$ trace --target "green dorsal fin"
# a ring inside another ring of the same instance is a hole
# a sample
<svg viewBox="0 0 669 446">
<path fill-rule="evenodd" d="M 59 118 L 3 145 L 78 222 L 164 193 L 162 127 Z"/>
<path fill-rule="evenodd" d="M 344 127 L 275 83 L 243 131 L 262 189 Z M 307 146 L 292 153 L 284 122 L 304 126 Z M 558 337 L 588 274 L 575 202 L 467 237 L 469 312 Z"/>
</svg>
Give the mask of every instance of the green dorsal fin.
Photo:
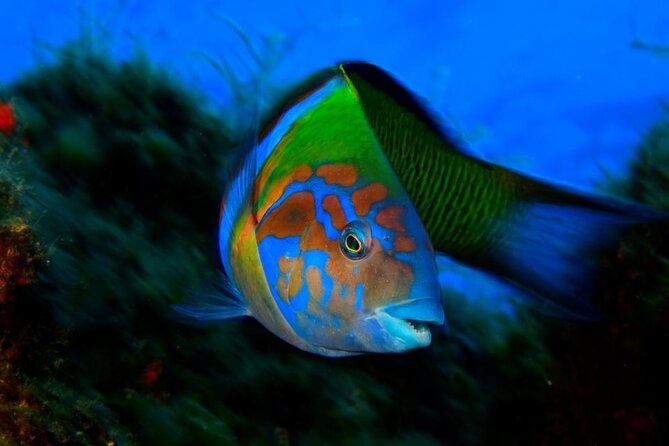
<svg viewBox="0 0 669 446">
<path fill-rule="evenodd" d="M 346 75 L 358 91 L 366 110 L 370 110 L 373 105 L 368 101 L 369 97 L 367 89 L 372 88 L 381 93 L 394 102 L 402 113 L 407 113 L 418 122 L 422 123 L 425 129 L 441 140 L 443 148 L 467 155 L 467 151 L 463 149 L 463 143 L 436 120 L 422 101 L 381 68 L 365 62 L 350 62 L 341 64 L 340 68 Z"/>
<path fill-rule="evenodd" d="M 490 244 L 488 239 L 494 236 L 494 225 L 509 209 L 517 184 L 516 175 L 470 156 L 459 148 L 459 142 L 440 126 L 416 97 L 384 71 L 373 65 L 358 62 L 341 64 L 340 68 L 356 91 L 366 115 L 390 161 L 408 192 L 425 225 L 436 250 L 453 253 L 462 258 L 472 258 L 480 256 Z"/>
</svg>

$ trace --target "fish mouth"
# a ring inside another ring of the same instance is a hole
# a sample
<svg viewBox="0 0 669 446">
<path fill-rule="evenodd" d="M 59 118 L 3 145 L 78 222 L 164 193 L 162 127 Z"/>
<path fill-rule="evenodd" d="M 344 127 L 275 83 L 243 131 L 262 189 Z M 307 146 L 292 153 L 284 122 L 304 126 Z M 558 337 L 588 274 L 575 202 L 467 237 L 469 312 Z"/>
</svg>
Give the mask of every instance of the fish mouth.
<svg viewBox="0 0 669 446">
<path fill-rule="evenodd" d="M 433 298 L 419 298 L 385 306 L 376 311 L 377 320 L 391 338 L 392 350 L 399 352 L 427 346 L 431 343 L 431 333 L 427 324 L 443 325 L 444 321 L 444 314 L 441 301 Z"/>
</svg>

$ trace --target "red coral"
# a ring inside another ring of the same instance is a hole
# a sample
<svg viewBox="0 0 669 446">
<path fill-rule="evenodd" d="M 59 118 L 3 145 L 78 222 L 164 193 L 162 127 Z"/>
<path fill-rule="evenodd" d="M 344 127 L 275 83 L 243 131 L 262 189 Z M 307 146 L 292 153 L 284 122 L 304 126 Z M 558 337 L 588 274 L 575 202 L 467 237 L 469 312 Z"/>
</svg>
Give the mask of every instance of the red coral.
<svg viewBox="0 0 669 446">
<path fill-rule="evenodd" d="M 160 360 L 156 359 L 151 362 L 145 369 L 142 375 L 142 379 L 144 383 L 151 386 L 156 384 L 162 372 L 163 366 Z"/>
<path fill-rule="evenodd" d="M 8 103 L 4 103 L 0 102 L 0 132 L 6 136 L 8 136 L 12 133 L 16 126 L 16 121 L 12 105 Z"/>
</svg>

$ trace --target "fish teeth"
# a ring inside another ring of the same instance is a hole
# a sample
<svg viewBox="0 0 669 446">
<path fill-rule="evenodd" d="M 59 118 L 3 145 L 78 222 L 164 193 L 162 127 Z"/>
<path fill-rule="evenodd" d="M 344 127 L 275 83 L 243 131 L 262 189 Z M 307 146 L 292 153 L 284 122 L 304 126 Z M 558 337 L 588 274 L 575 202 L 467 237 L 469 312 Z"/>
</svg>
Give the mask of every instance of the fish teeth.
<svg viewBox="0 0 669 446">
<path fill-rule="evenodd" d="M 413 330 L 413 331 L 419 335 L 423 336 L 424 335 L 429 331 L 427 327 L 423 325 L 416 325 L 414 324 L 416 323 L 409 320 L 405 320 L 408 324 Z"/>
</svg>

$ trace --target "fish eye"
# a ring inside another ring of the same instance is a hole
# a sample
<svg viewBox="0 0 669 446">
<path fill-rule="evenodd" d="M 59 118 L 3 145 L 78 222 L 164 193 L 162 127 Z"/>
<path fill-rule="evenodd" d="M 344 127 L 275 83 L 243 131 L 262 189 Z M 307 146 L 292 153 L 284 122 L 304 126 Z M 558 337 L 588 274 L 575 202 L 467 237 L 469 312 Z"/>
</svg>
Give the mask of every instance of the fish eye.
<svg viewBox="0 0 669 446">
<path fill-rule="evenodd" d="M 364 257 L 369 250 L 370 241 L 369 228 L 364 222 L 359 221 L 355 221 L 348 224 L 342 231 L 340 237 L 340 246 L 344 255 L 350 259 L 354 260 L 358 260 Z"/>
</svg>

